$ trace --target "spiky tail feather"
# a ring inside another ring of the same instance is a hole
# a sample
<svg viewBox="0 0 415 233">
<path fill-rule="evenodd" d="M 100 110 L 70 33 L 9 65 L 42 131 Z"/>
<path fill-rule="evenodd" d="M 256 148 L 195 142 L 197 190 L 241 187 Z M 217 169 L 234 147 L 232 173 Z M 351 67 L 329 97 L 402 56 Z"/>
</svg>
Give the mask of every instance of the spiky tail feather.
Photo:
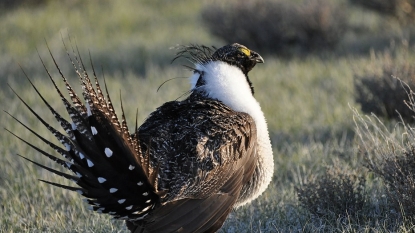
<svg viewBox="0 0 415 233">
<path fill-rule="evenodd" d="M 107 93 L 105 98 L 98 81 L 93 65 L 91 61 L 95 85 L 94 89 L 77 47 L 77 54 L 72 46 L 72 51 L 75 57 L 75 63 L 66 48 L 68 56 L 80 80 L 85 104 L 79 98 L 61 71 L 48 46 L 49 52 L 70 96 L 71 102 L 65 98 L 55 82 L 40 56 L 39 57 L 49 78 L 60 97 L 70 117 L 70 121 L 65 120 L 45 99 L 22 69 L 24 74 L 33 88 L 66 133 L 65 135 L 50 125 L 27 104 L 12 88 L 12 90 L 33 115 L 54 135 L 64 147 L 63 148 L 49 141 L 16 118 L 8 113 L 9 115 L 64 158 L 60 159 L 27 141 L 6 129 L 13 135 L 40 153 L 73 173 L 72 175 L 61 172 L 24 157 L 29 161 L 55 174 L 75 182 L 78 187 L 73 187 L 47 181 L 42 181 L 55 186 L 77 192 L 84 196 L 91 209 L 97 212 L 110 214 L 115 218 L 136 221 L 144 218 L 159 202 L 160 198 L 155 189 L 155 179 L 157 172 L 149 162 L 147 153 L 141 151 L 136 133 L 131 135 L 126 122 L 123 108 L 121 124 L 113 107 L 104 78 L 104 85 Z"/>
</svg>

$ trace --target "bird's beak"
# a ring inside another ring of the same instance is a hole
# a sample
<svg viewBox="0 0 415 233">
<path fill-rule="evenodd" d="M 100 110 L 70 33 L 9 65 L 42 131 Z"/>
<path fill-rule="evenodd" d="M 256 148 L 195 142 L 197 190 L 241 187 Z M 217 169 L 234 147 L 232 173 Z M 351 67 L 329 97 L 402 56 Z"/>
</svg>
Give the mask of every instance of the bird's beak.
<svg viewBox="0 0 415 233">
<path fill-rule="evenodd" d="M 258 53 L 251 50 L 251 54 L 250 59 L 256 62 L 257 63 L 264 63 L 264 60 Z"/>
</svg>

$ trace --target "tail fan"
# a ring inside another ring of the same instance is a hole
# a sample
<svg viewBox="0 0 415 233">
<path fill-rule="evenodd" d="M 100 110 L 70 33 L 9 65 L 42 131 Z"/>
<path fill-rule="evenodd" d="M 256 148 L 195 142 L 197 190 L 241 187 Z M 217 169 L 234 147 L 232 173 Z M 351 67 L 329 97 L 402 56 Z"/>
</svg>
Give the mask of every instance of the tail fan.
<svg viewBox="0 0 415 233">
<path fill-rule="evenodd" d="M 40 180 L 46 183 L 62 188 L 77 192 L 84 196 L 91 209 L 99 213 L 106 213 L 111 215 L 116 219 L 123 219 L 131 221 L 136 221 L 144 218 L 160 202 L 160 198 L 155 189 L 155 178 L 157 174 L 157 168 L 153 168 L 149 162 L 147 154 L 140 149 L 137 132 L 131 135 L 128 128 L 123 108 L 121 108 L 122 113 L 121 124 L 117 116 L 108 93 L 107 86 L 104 78 L 104 86 L 107 94 L 105 98 L 97 77 L 91 60 L 91 64 L 94 78 L 95 88 L 86 70 L 78 50 L 76 54 L 72 46 L 75 59 L 74 61 L 66 48 L 68 56 L 81 83 L 83 96 L 85 104 L 80 99 L 63 74 L 49 48 L 50 55 L 64 83 L 70 97 L 70 101 L 66 98 L 58 87 L 51 74 L 40 56 L 41 61 L 49 78 L 62 101 L 70 118 L 68 122 L 45 99 L 24 71 L 23 72 L 32 87 L 66 133 L 62 133 L 47 122 L 38 114 L 12 89 L 16 95 L 28 109 L 59 141 L 63 147 L 57 145 L 47 140 L 15 117 L 8 113 L 15 120 L 63 157 L 61 159 L 39 148 L 12 132 L 8 131 L 32 148 L 63 167 L 74 174 L 72 175 L 50 168 L 28 158 L 22 157 L 40 167 L 74 182 L 79 187 L 72 187 L 48 181 Z"/>
</svg>

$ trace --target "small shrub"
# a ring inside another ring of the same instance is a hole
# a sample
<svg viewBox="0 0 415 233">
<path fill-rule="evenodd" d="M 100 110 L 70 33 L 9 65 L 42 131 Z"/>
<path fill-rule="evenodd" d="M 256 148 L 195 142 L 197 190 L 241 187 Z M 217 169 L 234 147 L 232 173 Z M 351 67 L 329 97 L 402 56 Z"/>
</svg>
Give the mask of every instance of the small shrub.
<svg viewBox="0 0 415 233">
<path fill-rule="evenodd" d="M 354 82 L 355 92 L 355 101 L 360 104 L 363 112 L 368 113 L 373 113 L 378 116 L 385 117 L 389 119 L 396 119 L 400 120 L 401 116 L 405 121 L 414 122 L 413 112 L 405 103 L 409 101 L 408 94 L 408 87 L 411 89 L 415 89 L 415 65 L 406 60 L 403 63 L 393 62 L 390 56 L 386 55 L 381 73 L 377 72 L 371 73 L 359 76 L 355 76 Z M 399 79 L 400 79 L 409 85 L 408 86 L 402 85 Z"/>
<path fill-rule="evenodd" d="M 362 176 L 341 170 L 338 165 L 327 169 L 326 173 L 302 187 L 297 188 L 297 193 L 300 204 L 314 215 L 324 218 L 334 220 L 338 218 L 345 218 L 352 219 L 360 215 L 366 201 L 365 184 L 365 178 Z"/>
<path fill-rule="evenodd" d="M 257 49 L 263 53 L 277 53 L 280 55 L 291 55 L 298 52 L 302 53 L 335 47 L 342 37 L 345 31 L 346 25 L 345 9 L 329 0 L 308 0 L 301 4 L 297 4 L 289 1 L 274 1 L 266 0 L 260 1 L 248 0 L 246 1 L 232 1 L 226 4 L 210 4 L 205 7 L 202 12 L 202 17 L 205 23 L 212 33 L 217 36 L 222 38 L 229 43 L 236 42 L 248 45 L 253 48 Z"/>
<path fill-rule="evenodd" d="M 377 174 L 385 183 L 387 187 L 387 193 L 391 207 L 402 214 L 406 218 L 414 219 L 415 215 L 415 146 L 411 145 L 410 148 L 404 151 L 402 155 L 393 154 L 376 163 L 366 163 L 369 170 Z"/>
<path fill-rule="evenodd" d="M 382 14 L 388 15 L 397 18 L 400 22 L 405 24 L 409 23 L 413 23 L 415 19 L 415 0 L 350 0 L 350 2 L 368 9 L 373 10 Z"/>
<path fill-rule="evenodd" d="M 402 216 L 400 220 L 408 220 L 412 223 L 415 219 L 415 128 L 409 126 L 404 121 L 398 125 L 394 124 L 394 130 L 390 132 L 388 129 L 390 126 L 384 125 L 377 117 L 362 117 L 354 109 L 354 117 L 356 125 L 356 132 L 361 140 L 360 148 L 366 160 L 365 166 L 380 178 L 386 186 L 386 192 L 389 203 L 389 208 L 392 213 Z M 409 99 L 408 106 L 411 111 L 415 111 L 415 103 L 414 101 L 415 93 L 409 90 Z"/>
</svg>

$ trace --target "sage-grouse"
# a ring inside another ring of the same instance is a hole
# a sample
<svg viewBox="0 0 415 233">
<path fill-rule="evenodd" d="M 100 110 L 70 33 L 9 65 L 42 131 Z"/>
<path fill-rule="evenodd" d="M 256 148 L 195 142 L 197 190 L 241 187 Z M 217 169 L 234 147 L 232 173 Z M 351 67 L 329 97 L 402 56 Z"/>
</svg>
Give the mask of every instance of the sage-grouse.
<svg viewBox="0 0 415 233">
<path fill-rule="evenodd" d="M 52 54 L 50 54 L 69 92 L 70 100 L 66 99 L 55 83 L 49 71 L 45 68 L 70 117 L 69 121 L 64 119 L 43 97 L 32 83 L 34 89 L 65 131 L 66 135 L 61 133 L 42 118 L 18 96 L 39 121 L 63 144 L 62 148 L 47 140 L 19 121 L 25 127 L 64 158 L 58 158 L 22 139 L 28 145 L 73 173 L 67 174 L 28 159 L 39 166 L 76 183 L 75 187 L 44 181 L 55 186 L 77 192 L 83 196 L 91 209 L 99 213 L 109 214 L 116 219 L 125 220 L 128 228 L 132 232 L 216 232 L 222 225 L 232 209 L 250 202 L 262 194 L 269 184 L 274 170 L 272 149 L 266 121 L 259 105 L 254 96 L 254 90 L 247 73 L 258 63 L 264 63 L 263 58 L 257 53 L 240 44 L 235 43 L 218 49 L 202 46 L 184 46 L 180 48 L 176 58 L 183 57 L 192 62 L 191 89 L 188 96 L 184 100 L 167 102 L 150 114 L 143 124 L 130 134 L 123 112 L 121 119 L 116 116 L 109 94 L 105 96 L 99 84 L 91 62 L 94 78 L 90 78 L 80 57 L 71 61 L 81 81 L 82 93 L 85 103 L 78 97 L 60 70 Z"/>
</svg>

